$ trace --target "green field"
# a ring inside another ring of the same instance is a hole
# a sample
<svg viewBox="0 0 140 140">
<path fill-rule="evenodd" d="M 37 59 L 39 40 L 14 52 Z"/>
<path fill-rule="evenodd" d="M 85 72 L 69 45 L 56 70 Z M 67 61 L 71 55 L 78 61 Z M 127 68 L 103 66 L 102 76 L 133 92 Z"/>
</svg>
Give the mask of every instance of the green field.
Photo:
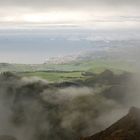
<svg viewBox="0 0 140 140">
<path fill-rule="evenodd" d="M 131 72 L 135 72 L 136 70 L 136 69 L 133 63 L 117 61 L 107 60 L 99 59 L 101 60 L 97 60 L 83 61 L 75 62 L 64 64 L 41 64 L 31 65 L 25 64 L 27 65 L 21 64 L 0 64 L 0 72 L 9 71 L 18 73 L 23 76 L 27 76 L 28 77 L 33 76 L 42 78 L 52 82 L 61 81 L 66 81 L 76 79 L 82 79 L 86 77 L 82 75 L 82 73 L 87 72 L 96 73 L 100 73 L 104 71 L 105 69 L 109 69 L 116 73 L 119 73 L 125 71 Z"/>
<path fill-rule="evenodd" d="M 45 72 L 41 71 L 36 71 L 38 72 L 26 72 L 20 73 L 24 76 L 30 77 L 34 76 L 32 77 L 39 77 L 47 80 L 51 82 L 56 82 L 67 81 L 75 79 L 80 79 L 84 77 L 82 76 L 81 72 L 62 72 L 58 71 L 60 72 L 46 71 L 47 72 L 43 71 Z"/>
<path fill-rule="evenodd" d="M 133 71 L 135 70 L 135 66 L 134 68 L 133 63 L 120 61 L 111 60 L 97 59 L 98 60 L 83 61 L 79 61 L 63 64 L 16 64 L 0 63 L 0 72 L 7 71 L 23 72 L 36 71 L 90 71 L 97 72 L 105 68 L 114 69 L 129 71 Z"/>
</svg>

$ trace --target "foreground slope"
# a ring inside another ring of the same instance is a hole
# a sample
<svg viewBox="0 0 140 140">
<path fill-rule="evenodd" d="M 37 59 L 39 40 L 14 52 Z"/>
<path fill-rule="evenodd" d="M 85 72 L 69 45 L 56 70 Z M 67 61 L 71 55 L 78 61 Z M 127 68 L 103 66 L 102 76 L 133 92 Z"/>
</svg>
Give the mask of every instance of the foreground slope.
<svg viewBox="0 0 140 140">
<path fill-rule="evenodd" d="M 94 135 L 93 136 L 81 139 L 82 140 L 140 140 L 140 109 L 133 107 L 132 107 L 127 115 L 125 116 L 117 122 L 105 130 Z"/>
</svg>

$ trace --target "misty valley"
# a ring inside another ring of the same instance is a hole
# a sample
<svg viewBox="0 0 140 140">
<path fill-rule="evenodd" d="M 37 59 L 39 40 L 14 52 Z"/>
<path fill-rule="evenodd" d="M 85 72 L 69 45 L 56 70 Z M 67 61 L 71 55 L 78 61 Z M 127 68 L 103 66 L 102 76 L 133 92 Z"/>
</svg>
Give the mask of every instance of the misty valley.
<svg viewBox="0 0 140 140">
<path fill-rule="evenodd" d="M 139 140 L 139 136 L 140 128 L 139 124 L 140 110 L 134 107 L 140 107 L 139 101 L 140 99 L 139 93 L 140 89 L 139 60 L 139 47 L 140 41 L 138 40 L 139 34 L 134 35 L 137 38 L 130 38 L 130 31 L 127 36 L 122 34 L 118 40 L 115 33 L 105 32 L 106 33 L 96 32 L 94 40 L 88 30 L 83 33 L 79 29 L 77 34 L 71 34 L 76 30 L 64 30 L 62 34 L 56 36 L 56 31 L 47 30 L 50 32 L 43 35 L 41 30 L 40 36 L 35 31 L 35 35 L 24 31 L 19 34 L 17 30 L 9 31 L 7 29 L 7 32 L 0 36 L 1 51 L 0 54 L 2 54 L 1 58 L 4 59 L 3 52 L 5 54 L 7 47 L 9 51 L 12 43 L 13 47 L 7 58 L 12 60 L 16 59 L 15 63 L 1 62 L 0 67 L 0 140 Z M 16 53 L 23 53 L 24 56 L 28 49 L 27 59 L 25 55 L 25 62 L 28 61 L 29 54 L 31 58 L 30 61 L 38 59 L 40 61 L 40 57 L 49 54 L 48 50 L 53 46 L 54 56 L 53 55 L 49 57 L 41 63 L 38 64 L 34 62 L 30 64 L 26 63 L 16 63 L 22 58 L 16 55 Z M 63 50 L 64 55 L 59 56 L 54 54 L 58 53 L 55 49 L 58 44 L 58 49 Z M 19 51 L 18 45 L 25 45 L 26 50 Z M 39 51 L 39 57 L 33 54 Z M 34 52 L 31 54 L 33 46 L 35 47 Z M 74 48 L 69 49 L 70 45 Z M 123 120 L 117 121 L 123 117 Z M 80 52 L 76 52 L 82 48 Z M 75 52 L 74 55 L 70 53 Z"/>
<path fill-rule="evenodd" d="M 39 78 L 26 77 L 17 73 L 6 72 L 2 72 L 0 76 L 0 112 L 1 116 L 0 121 L 1 126 L 0 131 L 0 139 L 16 140 L 78 140 L 83 137 L 89 136 L 104 129 L 125 115 L 130 107 L 135 105 L 139 105 L 139 92 L 138 83 L 134 84 L 137 78 L 135 74 L 127 72 L 115 73 L 107 69 L 102 72 L 98 73 L 85 72 L 82 79 L 73 79 L 61 82 L 48 82 L 47 80 Z"/>
<path fill-rule="evenodd" d="M 0 140 L 140 140 L 140 0 L 0 0 Z"/>
</svg>

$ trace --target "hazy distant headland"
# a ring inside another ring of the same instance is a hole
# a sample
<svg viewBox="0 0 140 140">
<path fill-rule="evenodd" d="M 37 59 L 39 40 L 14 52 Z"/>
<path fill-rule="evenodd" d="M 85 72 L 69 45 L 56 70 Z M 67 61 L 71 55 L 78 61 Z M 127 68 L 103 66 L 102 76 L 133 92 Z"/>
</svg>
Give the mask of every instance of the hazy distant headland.
<svg viewBox="0 0 140 140">
<path fill-rule="evenodd" d="M 6 29 L 0 29 L 0 55 L 1 57 L 0 62 L 25 64 L 26 63 L 31 64 L 44 63 L 47 59 L 51 57 L 55 57 L 71 55 L 76 55 L 87 52 L 88 51 L 95 51 L 100 49 L 101 50 L 105 48 L 112 48 L 121 47 L 138 46 L 140 35 L 139 30 L 137 29 L 108 30 L 97 30 L 90 28 L 85 28 L 85 29 L 77 27 L 69 27 L 69 26 L 65 28 L 59 27 L 54 28 L 52 27 L 38 29 L 40 27 L 31 29 L 26 27 L 24 30 L 24 28 Z"/>
</svg>

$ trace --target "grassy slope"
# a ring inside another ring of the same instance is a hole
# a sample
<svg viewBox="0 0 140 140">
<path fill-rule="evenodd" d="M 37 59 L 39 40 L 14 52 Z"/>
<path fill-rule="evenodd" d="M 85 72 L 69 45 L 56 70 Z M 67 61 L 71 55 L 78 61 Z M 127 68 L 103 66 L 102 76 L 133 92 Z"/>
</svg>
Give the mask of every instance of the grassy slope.
<svg viewBox="0 0 140 140">
<path fill-rule="evenodd" d="M 110 60 L 96 59 L 98 60 L 87 61 L 83 61 L 75 62 L 67 64 L 43 64 L 33 65 L 15 64 L 0 64 L 0 72 L 6 71 L 21 72 L 19 73 L 25 76 L 35 76 L 46 79 L 50 81 L 61 81 L 68 80 L 79 79 L 83 78 L 82 74 L 81 73 L 85 71 L 87 71 L 95 73 L 99 73 L 105 70 L 105 69 L 109 69 L 117 73 L 119 72 L 119 73 L 123 71 L 134 72 L 135 72 L 135 68 L 132 63 L 125 62 Z"/>
<path fill-rule="evenodd" d="M 49 72 L 45 71 L 47 72 L 43 71 L 45 72 L 39 71 L 35 71 L 37 72 L 26 72 L 22 73 L 22 75 L 27 76 L 31 77 L 29 76 L 35 76 L 46 79 L 49 81 L 54 82 L 63 81 L 67 80 L 65 81 L 75 79 L 79 79 L 83 77 L 81 74 L 81 72 L 66 72 L 62 71 L 64 72 L 60 72 L 48 71 Z"/>
<path fill-rule="evenodd" d="M 135 68 L 128 62 L 124 62 L 126 63 L 119 61 L 103 60 L 95 60 L 93 61 L 87 61 L 79 62 L 79 63 L 77 62 L 68 64 L 64 64 L 54 65 L 48 66 L 48 68 L 54 70 L 69 71 L 91 71 L 97 73 L 102 71 L 107 68 L 110 69 L 115 70 L 113 69 L 120 71 L 131 71 L 129 72 L 135 71 Z"/>
<path fill-rule="evenodd" d="M 135 72 L 135 68 L 132 65 L 132 64 L 120 62 L 101 60 L 97 60 L 95 61 L 89 61 L 66 64 L 62 64 L 46 65 L 46 64 L 38 66 L 38 68 L 34 71 L 30 70 L 27 72 L 23 72 L 22 75 L 27 76 L 35 76 L 43 78 L 48 80 L 49 81 L 55 81 L 53 82 L 59 81 L 70 80 L 77 79 L 81 79 L 85 77 L 82 74 L 82 72 L 87 71 L 95 73 L 99 73 L 104 71 L 105 69 L 109 69 L 115 72 L 115 73 L 119 73 L 123 71 Z M 42 70 L 46 70 L 47 71 L 42 71 Z"/>
<path fill-rule="evenodd" d="M 19 72 L 35 71 L 67 71 L 89 71 L 98 72 L 99 69 L 99 73 L 101 69 L 108 68 L 122 70 L 129 71 L 133 71 L 136 69 L 131 65 L 127 62 L 116 61 L 99 59 L 100 60 L 84 61 L 76 62 L 65 64 L 40 64 L 36 65 L 20 64 L 0 64 L 0 72 L 3 71 L 15 71 Z"/>
</svg>

